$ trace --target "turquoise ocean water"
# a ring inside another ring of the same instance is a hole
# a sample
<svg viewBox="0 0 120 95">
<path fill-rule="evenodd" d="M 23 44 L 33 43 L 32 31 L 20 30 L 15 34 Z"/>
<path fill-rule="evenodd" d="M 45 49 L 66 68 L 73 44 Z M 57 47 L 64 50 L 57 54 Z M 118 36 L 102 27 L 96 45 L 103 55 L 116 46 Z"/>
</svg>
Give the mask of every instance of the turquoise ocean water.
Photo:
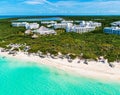
<svg viewBox="0 0 120 95">
<path fill-rule="evenodd" d="M 18 17 L 20 16 L 1 16 L 0 14 L 0 19 L 6 19 L 11 18 Z"/>
<path fill-rule="evenodd" d="M 66 72 L 50 67 L 45 66 L 43 65 L 39 65 L 39 67 L 36 63 L 30 62 L 21 61 L 13 59 L 5 58 L 0 57 L 0 95 L 120 95 L 120 84 L 111 82 L 105 82 L 91 79 L 82 77 L 76 75 L 70 74 Z"/>
</svg>

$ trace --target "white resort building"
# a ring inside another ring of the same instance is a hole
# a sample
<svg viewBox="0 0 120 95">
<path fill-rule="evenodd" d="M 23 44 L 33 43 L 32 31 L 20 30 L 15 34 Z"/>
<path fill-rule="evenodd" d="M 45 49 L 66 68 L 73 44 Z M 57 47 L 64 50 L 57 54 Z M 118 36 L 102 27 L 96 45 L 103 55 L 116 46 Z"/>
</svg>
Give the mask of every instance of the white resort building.
<svg viewBox="0 0 120 95">
<path fill-rule="evenodd" d="M 93 31 L 95 30 L 95 27 L 88 27 L 90 26 L 86 27 L 74 26 L 72 31 L 78 33 L 83 33 Z"/>
<path fill-rule="evenodd" d="M 37 33 L 42 35 L 49 34 L 56 34 L 56 32 L 54 30 L 46 28 L 47 27 L 41 26 L 39 29 L 35 30 L 32 31 L 35 33 Z"/>
<path fill-rule="evenodd" d="M 20 26 L 24 27 L 30 23 L 24 22 L 12 22 L 12 26 L 15 27 L 22 27 Z"/>
<path fill-rule="evenodd" d="M 30 23 L 26 24 L 25 28 L 26 26 L 26 29 L 38 29 L 39 28 L 39 24 L 37 23 Z"/>
<path fill-rule="evenodd" d="M 111 26 L 115 26 L 114 27 L 120 26 L 120 21 L 117 21 L 112 23 L 111 22 Z"/>
<path fill-rule="evenodd" d="M 54 29 L 62 28 L 65 29 L 67 28 L 68 24 L 73 24 L 73 21 L 68 21 L 65 20 L 61 21 L 61 23 L 56 23 L 52 26 L 54 26 Z"/>
<path fill-rule="evenodd" d="M 96 27 L 99 27 L 103 24 L 99 23 L 90 21 L 81 21 L 79 25 L 73 25 L 69 23 L 67 25 L 66 31 L 69 32 L 83 33 L 87 32 L 94 31 Z"/>
<path fill-rule="evenodd" d="M 111 34 L 115 34 L 120 35 L 120 28 L 118 27 L 105 27 L 104 30 L 105 33 Z"/>
<path fill-rule="evenodd" d="M 12 26 L 15 27 L 25 27 L 27 29 L 35 29 L 39 28 L 39 24 L 38 23 L 34 23 L 22 22 L 12 22 Z"/>
<path fill-rule="evenodd" d="M 83 27 L 89 26 L 90 27 L 101 27 L 103 25 L 101 23 L 90 21 L 80 21 L 80 26 Z"/>
<path fill-rule="evenodd" d="M 57 23 L 53 25 L 54 29 L 62 28 L 65 29 L 67 28 L 67 23 Z"/>
<path fill-rule="evenodd" d="M 70 20 L 68 21 L 64 20 L 60 22 L 63 23 L 72 23 L 75 22 Z"/>
<path fill-rule="evenodd" d="M 56 24 L 58 22 L 54 21 L 41 21 L 41 24 Z"/>
<path fill-rule="evenodd" d="M 115 34 L 120 35 L 120 21 L 116 21 L 116 22 L 111 23 L 111 27 L 105 27 L 103 31 L 106 33 L 111 34 Z"/>
</svg>

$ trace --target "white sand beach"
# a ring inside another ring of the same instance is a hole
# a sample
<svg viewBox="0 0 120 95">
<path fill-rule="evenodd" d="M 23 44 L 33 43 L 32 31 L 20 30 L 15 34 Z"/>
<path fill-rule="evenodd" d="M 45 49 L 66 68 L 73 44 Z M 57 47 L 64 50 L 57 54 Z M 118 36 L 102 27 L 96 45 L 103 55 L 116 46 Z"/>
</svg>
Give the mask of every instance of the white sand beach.
<svg viewBox="0 0 120 95">
<path fill-rule="evenodd" d="M 71 62 L 71 63 L 66 60 L 68 59 L 63 58 L 65 59 L 59 59 L 61 58 L 56 59 L 48 58 L 49 57 L 41 58 L 38 56 L 31 55 L 29 56 L 27 55 L 23 52 L 19 52 L 14 56 L 7 53 L 9 52 L 1 52 L 1 48 L 0 50 L 0 56 L 2 56 L 14 58 L 21 60 L 23 60 L 35 62 L 39 64 L 44 64 L 48 66 L 54 67 L 58 69 L 65 70 L 63 71 L 74 73 L 72 74 L 77 74 L 81 76 L 92 78 L 105 80 L 109 80 L 109 81 L 111 80 L 120 81 L 120 63 L 115 62 L 113 63 L 115 66 L 116 67 L 112 68 L 106 63 L 104 63 L 93 61 L 89 61 L 89 64 L 87 65 L 83 63 L 84 61 L 85 60 L 81 60 L 80 63 L 76 63 L 78 62 L 78 59 L 73 60 L 73 62 Z"/>
</svg>

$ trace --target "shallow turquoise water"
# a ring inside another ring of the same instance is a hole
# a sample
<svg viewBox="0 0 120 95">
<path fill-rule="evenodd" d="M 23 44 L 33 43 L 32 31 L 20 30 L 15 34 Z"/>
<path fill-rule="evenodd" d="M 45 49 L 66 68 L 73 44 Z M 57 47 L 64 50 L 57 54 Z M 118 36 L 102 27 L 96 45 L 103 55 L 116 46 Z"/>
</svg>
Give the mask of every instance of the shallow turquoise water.
<svg viewBox="0 0 120 95">
<path fill-rule="evenodd" d="M 50 18 L 31 18 L 27 19 L 29 18 L 23 19 L 19 19 L 14 21 L 54 21 L 52 20 L 57 21 L 61 21 L 63 19 L 59 17 L 52 17 Z"/>
<path fill-rule="evenodd" d="M 0 95 L 120 95 L 120 84 L 116 83 L 99 81 L 82 77 L 79 77 L 75 75 L 69 74 L 63 71 L 58 70 L 54 68 L 52 68 L 42 65 L 38 66 L 37 64 L 31 62 L 27 62 L 21 61 L 5 58 L 0 57 Z"/>
</svg>

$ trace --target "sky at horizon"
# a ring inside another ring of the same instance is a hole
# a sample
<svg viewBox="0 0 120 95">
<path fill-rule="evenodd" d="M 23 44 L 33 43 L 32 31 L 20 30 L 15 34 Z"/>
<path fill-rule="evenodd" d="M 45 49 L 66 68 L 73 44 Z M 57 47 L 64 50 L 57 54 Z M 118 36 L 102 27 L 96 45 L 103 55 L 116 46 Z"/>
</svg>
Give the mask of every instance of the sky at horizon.
<svg viewBox="0 0 120 95">
<path fill-rule="evenodd" d="M 1 3 L 0 10 L 0 15 L 120 15 L 120 10 L 119 12 L 120 6 L 120 0 L 0 0 L 0 5 Z"/>
</svg>

